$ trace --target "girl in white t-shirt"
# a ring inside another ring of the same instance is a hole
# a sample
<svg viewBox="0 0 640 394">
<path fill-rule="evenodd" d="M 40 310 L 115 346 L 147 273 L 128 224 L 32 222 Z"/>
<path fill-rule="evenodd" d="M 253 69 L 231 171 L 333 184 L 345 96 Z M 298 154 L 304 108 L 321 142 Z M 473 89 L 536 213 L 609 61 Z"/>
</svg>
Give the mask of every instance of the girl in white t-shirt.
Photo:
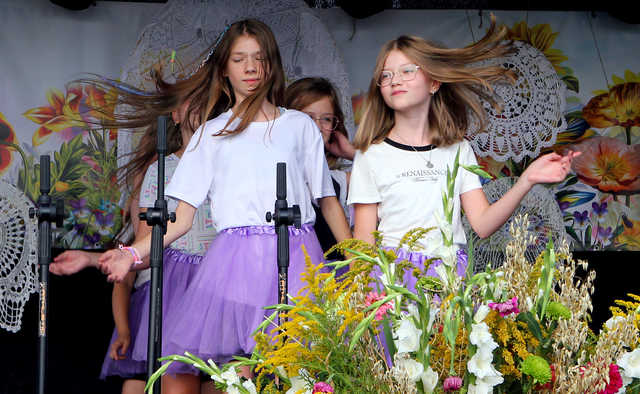
<svg viewBox="0 0 640 394">
<path fill-rule="evenodd" d="M 232 356 L 251 353 L 254 345 L 251 334 L 264 317 L 263 307 L 277 302 L 276 236 L 273 225 L 265 222 L 266 211 L 273 211 L 276 194 L 276 163 L 287 163 L 287 201 L 300 206 L 303 224 L 301 229 L 290 228 L 289 293 L 296 294 L 301 287 L 300 276 L 304 268 L 303 244 L 314 263 L 322 259 L 322 250 L 313 229 L 314 215 L 311 200 L 316 199 L 338 241 L 349 237 L 350 233 L 343 211 L 334 193 L 325 159 L 322 140 L 312 120 L 302 112 L 282 109 L 285 78 L 278 48 L 272 32 L 265 24 L 256 20 L 244 20 L 231 25 L 200 70 L 181 85 L 194 88 L 189 94 L 191 110 L 201 115 L 203 121 L 188 146 L 166 191 L 167 195 L 180 200 L 176 209 L 177 222 L 169 223 L 164 240 L 166 246 L 189 230 L 197 207 L 209 196 L 212 215 L 218 234 L 206 253 L 199 270 L 186 291 L 175 313 L 164 318 L 175 323 L 167 329 L 168 348 L 179 354 L 188 351 L 202 358 L 222 363 L 231 360 Z M 99 258 L 100 266 L 110 280 L 122 280 L 129 270 L 143 268 L 146 264 L 134 264 L 150 254 L 150 236 L 137 240 L 129 249 L 108 251 Z M 196 371 L 163 377 L 163 392 L 197 392 L 200 383 Z M 212 114 L 217 117 L 206 122 Z"/>
<path fill-rule="evenodd" d="M 444 218 L 441 191 L 445 190 L 447 167 L 451 168 L 458 148 L 460 152 L 460 163 L 467 165 L 477 164 L 474 154 L 464 136 L 472 117 L 484 122 L 485 115 L 477 95 L 487 96 L 482 90 L 498 79 L 512 79 L 502 67 L 472 65 L 481 60 L 502 56 L 510 50 L 510 45 L 504 41 L 505 29 L 496 29 L 494 20 L 491 27 L 481 40 L 465 48 L 446 49 L 415 36 L 402 36 L 387 43 L 379 53 L 369 90 L 363 117 L 354 140 L 357 150 L 353 166 L 348 202 L 354 206 L 355 225 L 354 237 L 373 243 L 373 231 L 377 229 L 382 233 L 384 247 L 397 247 L 399 239 L 408 231 L 417 227 L 428 228 L 440 225 L 437 217 Z M 481 237 L 491 236 L 507 219 L 535 183 L 563 181 L 571 166 L 571 160 L 578 153 L 571 153 L 566 156 L 550 153 L 539 158 L 529 165 L 512 189 L 493 205 L 488 203 L 477 176 L 461 168 L 456 179 L 454 191 L 453 240 L 462 250 L 466 242 L 461 220 L 462 209 L 473 228 Z M 433 253 L 438 240 L 429 243 L 429 237 L 440 237 L 440 231 L 428 232 L 420 244 L 425 248 L 420 254 L 401 251 L 399 257 L 408 259 L 419 266 Z M 458 272 L 462 274 L 466 265 L 465 253 L 458 253 Z M 404 282 L 413 287 L 416 280 L 409 272 Z M 428 274 L 436 275 L 433 264 Z"/>
<path fill-rule="evenodd" d="M 349 140 L 347 131 L 344 122 L 344 115 L 341 108 L 338 95 L 334 87 L 327 79 L 318 77 L 311 77 L 297 80 L 287 87 L 285 94 L 285 107 L 298 110 L 307 114 L 315 121 L 323 140 L 327 162 L 330 169 L 334 190 L 349 222 L 351 216 L 347 204 L 348 186 L 350 175 L 350 170 L 346 168 L 343 159 L 352 161 L 355 154 L 355 149 Z M 314 205 L 316 212 L 316 222 L 314 227 L 324 252 L 337 243 L 318 207 Z M 330 259 L 339 257 L 334 254 Z"/>
</svg>

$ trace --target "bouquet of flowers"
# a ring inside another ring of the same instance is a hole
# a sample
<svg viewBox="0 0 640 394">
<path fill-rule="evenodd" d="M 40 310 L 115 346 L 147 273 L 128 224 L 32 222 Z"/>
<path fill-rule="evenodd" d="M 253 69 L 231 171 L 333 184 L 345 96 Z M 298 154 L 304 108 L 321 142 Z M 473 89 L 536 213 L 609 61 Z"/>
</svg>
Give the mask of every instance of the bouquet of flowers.
<svg viewBox="0 0 640 394">
<path fill-rule="evenodd" d="M 421 268 L 397 258 L 399 249 L 382 248 L 378 233 L 375 246 L 356 240 L 347 240 L 334 247 L 350 258 L 329 264 L 334 270 L 308 262 L 302 280 L 307 284 L 289 303 L 269 307 L 273 311 L 255 331 L 256 346 L 251 358 L 238 357 L 231 363 L 219 368 L 211 359 L 206 362 L 192 355 L 163 357 L 165 363 L 148 382 L 149 388 L 174 361 L 186 362 L 210 375 L 219 388 L 230 393 L 438 393 L 445 392 L 478 393 L 519 393 L 542 392 L 585 393 L 640 393 L 640 297 L 630 294 L 632 301 L 618 301 L 611 318 L 597 335 L 589 330 L 588 324 L 595 273 L 590 271 L 582 280 L 577 275 L 579 268 L 587 272 L 587 262 L 574 262 L 567 244 L 554 245 L 550 242 L 532 266 L 525 257 L 527 245 L 534 242 L 526 236 L 527 217 L 516 218 L 511 227 L 513 240 L 506 249 L 506 257 L 500 268 L 474 273 L 471 245 L 464 277 L 458 274 L 457 267 L 461 254 L 455 248 L 451 231 L 453 186 L 459 166 L 457 157 L 448 175 L 448 190 L 443 192 L 444 217 L 438 229 L 415 229 L 406 234 L 398 248 L 413 249 L 429 231 L 439 231 L 438 258 L 428 259 Z M 256 375 L 250 380 L 240 378 L 235 371 L 239 366 L 250 366 Z M 346 274 L 336 278 L 336 270 L 347 265 L 351 267 Z M 425 275 L 431 264 L 438 276 Z M 408 284 L 405 277 L 415 276 L 415 285 Z M 464 167 L 470 171 L 481 173 L 478 167 Z M 275 324 L 277 313 L 283 323 Z"/>
</svg>

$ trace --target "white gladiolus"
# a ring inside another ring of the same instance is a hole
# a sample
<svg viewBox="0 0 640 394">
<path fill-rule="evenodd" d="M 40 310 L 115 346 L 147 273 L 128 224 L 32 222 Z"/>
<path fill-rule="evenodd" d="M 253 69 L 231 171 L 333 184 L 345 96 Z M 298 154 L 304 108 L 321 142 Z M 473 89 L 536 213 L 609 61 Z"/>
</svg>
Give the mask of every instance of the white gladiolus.
<svg viewBox="0 0 640 394">
<path fill-rule="evenodd" d="M 640 348 L 637 348 L 631 352 L 627 352 L 618 358 L 617 365 L 623 369 L 626 377 L 633 378 L 640 378 Z"/>
<path fill-rule="evenodd" d="M 604 324 L 606 328 L 610 331 L 617 327 L 619 325 L 624 323 L 625 319 L 624 317 L 620 316 L 614 316 L 607 320 Z"/>
<path fill-rule="evenodd" d="M 255 385 L 254 384 L 251 380 L 248 380 L 244 382 L 243 381 L 242 386 L 251 394 L 257 394 L 257 390 Z"/>
<path fill-rule="evenodd" d="M 485 319 L 491 309 L 488 306 L 483 304 L 479 306 L 475 314 L 474 315 L 473 319 L 475 323 L 480 323 Z"/>
<path fill-rule="evenodd" d="M 400 323 L 399 327 L 394 332 L 394 343 L 398 353 L 406 353 L 418 351 L 420 338 L 422 331 L 416 327 L 411 318 L 404 318 Z"/>
<path fill-rule="evenodd" d="M 491 377 L 500 376 L 500 373 L 496 370 L 492 364 L 493 356 L 490 352 L 477 351 L 467 364 L 467 369 L 477 377 L 481 379 L 487 377 Z"/>
<path fill-rule="evenodd" d="M 228 386 L 232 386 L 236 383 L 240 383 L 240 380 L 233 366 L 226 371 L 222 372 L 221 377 Z"/>
<path fill-rule="evenodd" d="M 471 332 L 469 336 L 469 341 L 473 344 L 479 347 L 483 344 L 494 341 L 489 331 L 489 327 L 486 323 L 482 322 L 477 324 L 472 324 L 472 328 Z"/>
<path fill-rule="evenodd" d="M 420 378 L 422 382 L 424 391 L 427 394 L 431 394 L 435 388 L 438 382 L 438 373 L 434 371 L 430 366 L 421 374 Z"/>
<path fill-rule="evenodd" d="M 397 358 L 393 367 L 396 371 L 401 373 L 407 376 L 410 381 L 415 382 L 421 379 L 421 375 L 423 374 L 424 370 L 424 366 L 419 362 L 411 358 Z"/>
</svg>

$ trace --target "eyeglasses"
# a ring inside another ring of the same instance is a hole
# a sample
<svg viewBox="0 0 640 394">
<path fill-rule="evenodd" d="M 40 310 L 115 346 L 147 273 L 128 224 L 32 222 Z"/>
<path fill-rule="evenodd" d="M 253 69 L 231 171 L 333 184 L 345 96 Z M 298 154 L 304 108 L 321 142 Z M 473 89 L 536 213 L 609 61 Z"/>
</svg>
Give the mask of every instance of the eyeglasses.
<svg viewBox="0 0 640 394">
<path fill-rule="evenodd" d="M 332 131 L 336 129 L 339 123 L 339 119 L 335 115 L 329 114 L 322 114 L 317 117 L 311 113 L 305 113 L 309 116 L 319 125 L 322 130 Z"/>
<path fill-rule="evenodd" d="M 415 79 L 418 70 L 420 66 L 413 64 L 408 64 L 402 66 L 395 72 L 388 70 L 383 70 L 380 75 L 377 81 L 377 85 L 382 87 L 390 85 L 395 75 L 399 75 L 402 81 L 410 81 Z"/>
</svg>

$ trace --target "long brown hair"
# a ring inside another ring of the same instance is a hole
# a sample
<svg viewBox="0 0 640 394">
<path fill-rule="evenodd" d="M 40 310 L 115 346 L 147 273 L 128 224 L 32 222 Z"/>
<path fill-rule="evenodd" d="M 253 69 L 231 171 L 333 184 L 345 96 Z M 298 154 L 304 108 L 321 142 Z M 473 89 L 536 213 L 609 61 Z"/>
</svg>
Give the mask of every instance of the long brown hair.
<svg viewBox="0 0 640 394">
<path fill-rule="evenodd" d="M 377 82 L 383 69 L 387 57 L 392 50 L 400 51 L 418 66 L 434 80 L 441 82 L 440 88 L 431 98 L 428 120 L 433 144 L 437 146 L 447 146 L 462 140 L 468 127 L 474 118 L 484 127 L 486 123 L 486 115 L 480 102 L 479 97 L 497 105 L 490 95 L 492 83 L 499 80 L 514 80 L 513 73 L 499 66 L 472 66 L 473 63 L 506 55 L 513 51 L 511 42 L 503 41 L 506 34 L 506 27 L 497 29 L 494 16 L 492 14 L 491 25 L 484 37 L 477 42 L 467 47 L 449 49 L 416 36 L 401 36 L 385 44 L 378 55 L 374 72 L 369 88 L 363 115 L 354 140 L 354 146 L 364 152 L 373 143 L 378 143 L 388 136 L 395 123 L 393 109 L 387 106 L 382 96 Z"/>
<path fill-rule="evenodd" d="M 187 127 L 192 132 L 207 121 L 216 117 L 233 107 L 236 102 L 232 87 L 224 74 L 233 43 L 240 35 L 248 35 L 256 39 L 260 46 L 264 60 L 262 65 L 264 75 L 262 83 L 254 93 L 242 102 L 237 113 L 234 114 L 220 134 L 241 133 L 255 117 L 260 110 L 264 99 L 277 106 L 282 106 L 284 99 L 284 72 L 278 47 L 273 34 L 267 25 L 255 19 L 248 19 L 233 23 L 213 45 L 202 53 L 211 55 L 195 73 L 188 78 L 171 83 L 163 80 L 161 70 L 152 70 L 151 77 L 157 88 L 152 92 L 142 91 L 130 85 L 98 76 L 83 78 L 70 82 L 72 84 L 90 85 L 106 92 L 111 91 L 110 100 L 90 110 L 104 113 L 100 118 L 99 127 L 134 129 L 143 130 L 143 136 L 135 151 L 131 153 L 132 159 L 120 169 L 120 179 L 125 181 L 134 196 L 140 188 L 140 175 L 156 159 L 156 124 L 158 116 L 167 115 L 176 110 L 185 102 L 189 102 L 184 121 L 181 127 Z M 170 119 L 168 134 L 168 148 L 170 152 L 179 150 L 182 145 L 180 130 Z M 241 117 L 241 122 L 232 130 L 226 129 L 237 117 Z M 112 115 L 107 108 L 117 108 Z"/>
<path fill-rule="evenodd" d="M 262 82 L 258 88 L 240 104 L 237 112 L 233 114 L 223 129 L 216 135 L 235 134 L 244 131 L 262 109 L 262 105 L 265 100 L 276 106 L 282 106 L 284 101 L 285 75 L 280 54 L 276 40 L 270 28 L 262 22 L 254 19 L 247 19 L 232 24 L 221 39 L 219 44 L 212 56 L 192 78 L 202 80 L 199 84 L 200 90 L 193 95 L 192 105 L 200 109 L 201 121 L 203 122 L 233 107 L 236 103 L 236 98 L 229 80 L 224 75 L 231 53 L 231 49 L 237 38 L 243 35 L 247 35 L 255 39 L 259 44 L 262 56 Z M 229 126 L 238 117 L 242 118 L 238 125 L 231 130 Z"/>
<path fill-rule="evenodd" d="M 287 87 L 285 94 L 284 107 L 293 109 L 300 110 L 326 97 L 330 100 L 334 114 L 338 118 L 338 123 L 335 131 L 340 133 L 348 138 L 348 134 L 344 124 L 344 115 L 339 103 L 340 101 L 335 88 L 327 79 L 318 77 L 310 77 L 297 80 Z M 325 149 L 325 155 L 329 168 L 333 169 L 337 168 L 339 158 Z"/>
</svg>

